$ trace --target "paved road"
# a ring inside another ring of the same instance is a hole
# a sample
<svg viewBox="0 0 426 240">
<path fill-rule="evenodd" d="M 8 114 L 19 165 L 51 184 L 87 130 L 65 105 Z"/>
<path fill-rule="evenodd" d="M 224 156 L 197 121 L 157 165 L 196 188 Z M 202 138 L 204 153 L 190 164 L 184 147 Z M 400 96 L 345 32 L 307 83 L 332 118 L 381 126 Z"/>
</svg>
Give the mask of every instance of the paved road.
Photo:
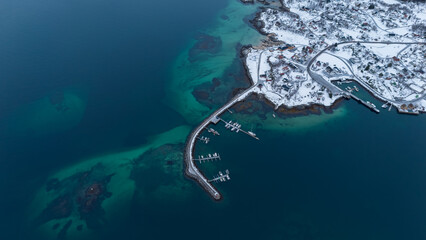
<svg viewBox="0 0 426 240">
<path fill-rule="evenodd" d="M 307 65 L 307 69 L 308 73 L 311 77 L 313 79 L 322 85 L 328 88 L 333 94 L 333 95 L 344 91 L 342 90 L 330 82 L 326 80 L 320 75 L 311 71 L 311 66 L 318 57 L 326 51 L 330 49 L 339 45 L 346 44 L 362 43 L 375 44 L 404 44 L 408 45 L 419 44 L 426 44 L 426 43 L 422 42 L 391 42 L 387 41 L 385 42 L 363 41 L 346 41 L 339 43 L 333 44 L 322 50 L 316 55 L 311 59 L 309 61 Z M 387 101 L 395 104 L 408 103 L 413 102 L 419 100 L 417 99 L 410 101 L 400 101 L 396 102 L 392 100 L 385 98 L 367 84 L 359 79 L 353 72 L 351 67 L 349 67 L 349 71 L 350 70 L 354 76 L 356 81 L 365 88 L 376 96 L 384 101 Z M 423 94 L 422 98 L 425 96 Z"/>
<path fill-rule="evenodd" d="M 258 64 L 257 81 L 250 87 L 230 100 L 230 101 L 210 115 L 195 129 L 192 132 L 188 138 L 185 149 L 184 159 L 185 163 L 185 175 L 195 180 L 208 192 L 213 199 L 220 200 L 222 197 L 218 190 L 212 185 L 198 169 L 193 160 L 193 156 L 196 140 L 202 130 L 206 128 L 211 123 L 214 118 L 219 116 L 236 103 L 245 99 L 249 95 L 250 95 L 259 82 L 260 68 L 261 57 L 264 51 L 262 51 L 259 57 Z M 333 84 L 326 80 L 320 75 L 311 71 L 310 67 L 319 56 L 326 51 L 341 44 L 360 43 L 392 44 L 426 44 L 424 43 L 414 42 L 410 43 L 388 42 L 353 41 L 347 41 L 331 45 L 321 51 L 311 59 L 308 61 L 307 68 L 308 73 L 313 79 L 329 89 L 334 94 L 339 94 L 343 92 L 342 90 Z M 361 85 L 376 94 L 378 94 L 366 84 L 360 82 Z"/>
</svg>

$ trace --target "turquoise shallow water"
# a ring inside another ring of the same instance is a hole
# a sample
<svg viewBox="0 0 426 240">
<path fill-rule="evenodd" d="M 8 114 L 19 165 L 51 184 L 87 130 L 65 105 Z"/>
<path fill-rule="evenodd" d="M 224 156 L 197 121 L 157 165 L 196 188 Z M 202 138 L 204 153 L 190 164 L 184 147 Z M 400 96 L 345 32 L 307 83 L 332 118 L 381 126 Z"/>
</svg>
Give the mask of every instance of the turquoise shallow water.
<svg viewBox="0 0 426 240">
<path fill-rule="evenodd" d="M 186 118 L 190 123 L 197 123 L 211 110 L 199 103 L 193 96 L 192 91 L 196 86 L 206 82 L 210 82 L 215 78 L 220 78 L 224 76 L 235 60 L 240 55 L 238 45 L 258 44 L 263 37 L 253 28 L 248 25 L 244 20 L 256 12 L 258 6 L 248 5 L 243 5 L 237 1 L 229 1 L 229 4 L 225 8 L 218 12 L 216 17 L 209 26 L 202 30 L 203 33 L 221 38 L 221 47 L 218 53 L 205 56 L 194 62 L 188 61 L 188 55 L 195 42 L 191 40 L 175 60 L 170 73 L 171 77 L 166 88 L 167 90 L 166 104 L 170 106 Z"/>
<path fill-rule="evenodd" d="M 30 1 L 1 1 L 0 6 L 1 15 L 0 32 L 0 187 L 9 196 L 0 200 L 1 219 L 0 230 L 0 239 L 36 239 L 29 230 L 28 222 L 35 213 L 44 210 L 51 198 L 32 209 L 28 208 L 49 179 L 64 168 L 75 166 L 82 161 L 114 153 L 151 145 L 154 137 L 178 127 L 188 128 L 183 117 L 163 103 L 165 88 L 168 77 L 164 69 L 168 69 L 180 51 L 198 30 L 209 24 L 217 11 L 226 6 L 226 0 L 207 3 L 189 0 L 184 2 L 169 1 L 157 2 L 127 0 L 123 1 L 85 1 L 79 0 L 63 2 L 45 0 L 37 3 Z M 181 142 L 189 130 L 177 134 Z M 188 15 L 188 5 L 198 10 Z M 88 170 L 79 168 L 76 172 Z M 111 184 L 116 184 L 113 177 Z"/>
<path fill-rule="evenodd" d="M 424 239 L 426 219 L 425 165 L 422 136 L 426 129 L 424 116 L 413 117 L 385 111 L 377 115 L 353 101 L 345 101 L 331 114 L 273 118 L 269 107 L 260 107 L 252 114 L 236 113 L 223 115 L 224 120 L 238 120 L 247 129 L 253 129 L 262 140 L 257 141 L 244 135 L 229 132 L 222 126 L 215 126 L 222 135 L 213 137 L 208 145 L 197 144 L 196 154 L 219 152 L 223 161 L 203 164 L 201 168 L 209 178 L 221 170 L 230 169 L 232 181 L 216 185 L 224 196 L 223 202 L 214 202 L 196 184 L 183 177 L 182 154 L 184 140 L 194 126 L 221 102 L 205 104 L 196 100 L 192 94 L 194 89 L 210 89 L 212 78 L 218 78 L 222 85 L 210 96 L 223 98 L 233 91 L 227 87 L 241 87 L 248 84 L 230 73 L 241 71 L 241 62 L 237 59 L 238 45 L 258 42 L 262 37 L 243 21 L 244 16 L 253 14 L 257 6 L 245 6 L 234 0 L 213 2 L 208 4 L 191 1 L 185 4 L 169 1 L 158 3 L 142 3 L 128 0 L 118 4 L 80 1 L 32 6 L 53 15 L 24 14 L 31 6 L 4 5 L 14 12 L 3 27 L 1 52 L 14 52 L 16 57 L 2 55 L 2 96 L 8 104 L 3 105 L 0 122 L 10 124 L 0 135 L 1 189 L 7 194 L 1 200 L 0 237 L 6 239 L 62 239 L 64 229 L 69 239 L 166 239 L 175 238 L 200 239 L 360 239 Z M 188 53 L 196 41 L 197 31 L 221 38 L 222 46 L 216 53 L 203 53 L 192 63 L 187 60 Z M 53 45 L 45 46 L 45 32 L 54 36 Z M 27 30 L 44 25 L 41 36 Z M 60 59 L 54 52 L 65 46 L 67 50 Z M 39 121 L 10 121 L 21 116 Z M 163 17 L 154 27 L 149 20 L 153 17 Z M 101 193 L 94 202 L 88 201 L 99 188 Z M 18 63 L 29 71 L 16 72 Z M 34 42 L 26 42 L 28 36 L 33 36 Z M 15 45 L 10 45 L 13 39 L 21 40 Z M 194 8 L 193 15 L 185 14 Z M 80 21 L 74 17 L 79 11 Z M 35 52 L 28 53 L 28 48 L 33 48 Z"/>
</svg>

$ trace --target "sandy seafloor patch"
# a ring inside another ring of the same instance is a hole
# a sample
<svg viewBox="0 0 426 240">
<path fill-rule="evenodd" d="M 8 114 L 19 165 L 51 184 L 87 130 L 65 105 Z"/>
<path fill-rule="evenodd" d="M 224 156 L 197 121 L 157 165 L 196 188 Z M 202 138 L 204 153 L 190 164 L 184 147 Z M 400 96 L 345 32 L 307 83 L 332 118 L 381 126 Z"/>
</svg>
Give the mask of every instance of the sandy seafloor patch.
<svg viewBox="0 0 426 240">
<path fill-rule="evenodd" d="M 55 93 L 51 93 L 44 97 L 30 103 L 21 106 L 3 117 L 3 123 L 0 127 L 0 131 L 4 134 L 12 136 L 15 138 L 34 137 L 62 132 L 70 129 L 78 124 L 84 116 L 87 102 L 87 97 L 85 92 L 78 89 L 67 89 L 63 91 Z"/>
</svg>

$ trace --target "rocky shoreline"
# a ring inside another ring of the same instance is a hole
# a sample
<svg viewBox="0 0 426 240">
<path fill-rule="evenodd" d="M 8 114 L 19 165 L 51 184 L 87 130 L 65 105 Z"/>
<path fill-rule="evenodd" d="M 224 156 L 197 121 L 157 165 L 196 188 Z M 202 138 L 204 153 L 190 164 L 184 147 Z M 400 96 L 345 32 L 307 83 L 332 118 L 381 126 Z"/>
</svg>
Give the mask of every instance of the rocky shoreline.
<svg viewBox="0 0 426 240">
<path fill-rule="evenodd" d="M 320 115 L 322 111 L 326 113 L 333 113 L 333 110 L 337 109 L 345 99 L 341 98 L 337 100 L 330 106 L 326 106 L 318 104 L 305 105 L 301 105 L 293 107 L 288 107 L 284 105 L 277 106 L 261 94 L 254 93 L 250 98 L 239 103 L 233 106 L 238 112 L 238 108 L 243 109 L 248 107 L 243 105 L 251 105 L 250 100 L 256 99 L 259 101 L 261 101 L 271 108 L 280 118 L 289 117 L 306 116 L 312 114 Z M 243 66 L 244 70 L 244 76 L 243 78 L 250 86 L 254 84 L 250 76 L 249 71 L 245 63 L 246 56 L 245 51 L 253 47 L 252 45 L 248 45 L 244 46 L 239 46 L 239 59 Z M 210 96 L 209 92 L 205 90 L 196 89 L 193 93 L 195 98 L 200 102 L 207 102 L 211 103 L 209 100 Z M 208 89 L 213 91 L 222 84 L 219 79 L 213 79 L 211 84 L 208 87 Z M 245 90 L 247 88 L 234 88 L 231 94 L 231 97 L 235 96 L 239 93 Z M 277 44 L 273 39 L 264 40 L 264 44 Z M 258 12 L 256 15 L 261 13 Z"/>
<path fill-rule="evenodd" d="M 276 114 L 277 117 L 284 118 L 292 117 L 305 116 L 313 114 L 316 115 L 320 115 L 324 113 L 330 114 L 334 112 L 334 110 L 341 106 L 342 103 L 347 99 L 341 98 L 337 100 L 330 106 L 326 106 L 318 104 L 304 105 L 293 107 L 289 107 L 282 105 L 278 107 L 262 95 L 263 94 L 253 93 L 250 97 L 245 100 L 234 105 L 233 108 L 236 112 L 248 114 L 252 114 L 259 111 L 259 110 L 270 111 Z M 252 103 L 256 101 L 262 103 L 261 106 Z M 250 109 L 254 109 L 251 112 Z"/>
<path fill-rule="evenodd" d="M 262 4 L 266 6 L 278 6 L 278 4 L 280 8 L 284 8 L 284 5 L 283 0 L 239 0 L 244 4 L 255 4 L 256 2 Z"/>
</svg>

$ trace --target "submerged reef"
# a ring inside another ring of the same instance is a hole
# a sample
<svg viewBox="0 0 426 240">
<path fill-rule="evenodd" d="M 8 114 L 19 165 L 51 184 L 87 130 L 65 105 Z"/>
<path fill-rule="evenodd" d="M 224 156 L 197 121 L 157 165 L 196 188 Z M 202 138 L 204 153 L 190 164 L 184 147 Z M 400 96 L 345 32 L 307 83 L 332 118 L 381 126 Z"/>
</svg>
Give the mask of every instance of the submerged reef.
<svg viewBox="0 0 426 240">
<path fill-rule="evenodd" d="M 195 61 L 199 58 L 203 56 L 202 54 L 215 54 L 219 52 L 221 50 L 222 46 L 222 41 L 220 37 L 217 37 L 202 33 L 199 33 L 195 38 L 197 41 L 191 49 L 190 48 L 188 59 L 191 63 Z"/>
<path fill-rule="evenodd" d="M 80 219 L 84 221 L 88 229 L 94 229 L 102 227 L 105 222 L 105 211 L 102 207 L 102 202 L 107 198 L 111 197 L 112 193 L 108 191 L 107 186 L 114 174 L 106 174 L 103 170 L 103 165 L 99 163 L 89 170 L 76 173 L 71 176 L 61 180 L 56 178 L 49 180 L 46 184 L 46 191 L 58 196 L 48 203 L 47 207 L 38 215 L 34 221 L 34 226 L 39 226 L 51 221 L 65 219 L 69 218 L 66 224 L 62 226 L 59 222 L 53 225 L 52 230 L 58 230 L 58 239 L 65 239 L 67 231 L 72 225 L 72 217 L 78 215 Z M 81 231 L 83 227 L 81 224 L 76 228 Z"/>
</svg>

